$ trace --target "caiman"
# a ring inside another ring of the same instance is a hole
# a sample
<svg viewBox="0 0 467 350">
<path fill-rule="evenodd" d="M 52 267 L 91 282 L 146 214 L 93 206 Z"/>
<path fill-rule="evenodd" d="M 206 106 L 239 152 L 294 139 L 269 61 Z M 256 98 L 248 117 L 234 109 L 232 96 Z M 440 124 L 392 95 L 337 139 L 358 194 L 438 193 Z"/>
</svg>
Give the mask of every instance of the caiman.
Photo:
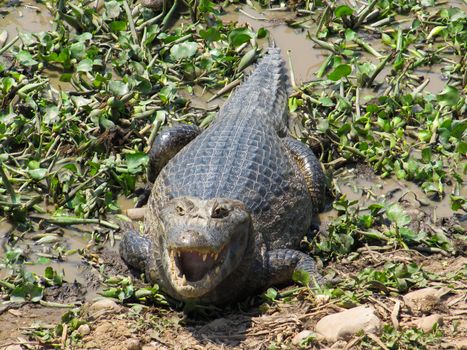
<svg viewBox="0 0 467 350">
<path fill-rule="evenodd" d="M 144 220 L 144 235 L 132 231 L 125 234 L 120 245 L 121 256 L 130 266 L 144 271 L 148 281 L 159 284 L 160 288 L 174 299 L 204 304 L 219 304 L 234 301 L 270 286 L 290 282 L 294 271 L 305 270 L 318 285 L 323 282 L 312 257 L 297 250 L 301 240 L 310 228 L 313 214 L 323 205 L 325 191 L 325 178 L 318 160 L 306 145 L 288 136 L 287 91 L 289 78 L 278 48 L 271 48 L 245 82 L 235 91 L 221 109 L 212 124 L 204 131 L 194 125 L 179 125 L 161 132 L 155 140 L 149 154 L 148 181 L 153 184 Z"/>
</svg>

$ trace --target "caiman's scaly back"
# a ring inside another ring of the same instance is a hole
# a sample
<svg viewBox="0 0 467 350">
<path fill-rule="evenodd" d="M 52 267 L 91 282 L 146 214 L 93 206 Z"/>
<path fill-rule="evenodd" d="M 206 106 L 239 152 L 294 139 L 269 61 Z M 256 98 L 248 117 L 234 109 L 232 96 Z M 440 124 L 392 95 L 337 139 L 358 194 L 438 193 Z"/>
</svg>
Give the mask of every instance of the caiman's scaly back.
<svg viewBox="0 0 467 350">
<path fill-rule="evenodd" d="M 216 121 L 222 123 L 225 118 L 260 118 L 265 123 L 272 122 L 275 128 L 281 135 L 285 134 L 287 126 L 287 91 L 289 87 L 287 71 L 284 61 L 281 56 L 281 51 L 277 48 L 270 48 L 264 58 L 262 59 L 253 72 L 239 88 L 234 91 L 232 95 L 219 111 Z"/>
</svg>

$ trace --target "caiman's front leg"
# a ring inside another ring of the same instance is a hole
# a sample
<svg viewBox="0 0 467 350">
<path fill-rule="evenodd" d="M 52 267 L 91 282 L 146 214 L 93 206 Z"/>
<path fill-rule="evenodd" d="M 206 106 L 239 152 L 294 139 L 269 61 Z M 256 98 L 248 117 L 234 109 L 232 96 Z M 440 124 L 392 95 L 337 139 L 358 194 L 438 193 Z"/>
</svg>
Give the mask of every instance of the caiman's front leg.
<svg viewBox="0 0 467 350">
<path fill-rule="evenodd" d="M 149 161 L 147 173 L 147 178 L 148 182 L 143 190 L 143 192 L 139 197 L 136 207 L 141 207 L 147 203 L 152 187 L 152 185 L 160 172 L 167 163 L 172 158 L 184 147 L 201 133 L 202 129 L 195 125 L 182 124 L 166 129 L 160 133 L 158 135 L 154 141 L 148 155 L 149 157 Z"/>
<path fill-rule="evenodd" d="M 151 252 L 152 250 L 152 242 L 145 236 L 139 234 L 131 224 L 125 224 L 121 227 L 124 232 L 119 248 L 120 255 L 125 262 L 130 266 L 142 272 L 145 272 L 152 258 Z"/>
<path fill-rule="evenodd" d="M 320 163 L 310 148 L 306 145 L 299 141 L 286 136 L 283 140 L 284 144 L 290 153 L 293 159 L 297 165 L 303 177 L 306 184 L 313 203 L 313 210 L 320 211 L 324 208 L 324 204 L 326 184 L 326 179 L 321 167 Z"/>
<path fill-rule="evenodd" d="M 325 279 L 318 273 L 315 262 L 311 257 L 304 253 L 293 249 L 276 249 L 266 253 L 263 268 L 265 270 L 266 282 L 266 286 L 278 285 L 292 282 L 292 277 L 294 272 L 300 270 L 307 272 L 310 278 L 310 286 L 314 287 L 316 283 L 319 285 L 325 284 Z"/>
</svg>

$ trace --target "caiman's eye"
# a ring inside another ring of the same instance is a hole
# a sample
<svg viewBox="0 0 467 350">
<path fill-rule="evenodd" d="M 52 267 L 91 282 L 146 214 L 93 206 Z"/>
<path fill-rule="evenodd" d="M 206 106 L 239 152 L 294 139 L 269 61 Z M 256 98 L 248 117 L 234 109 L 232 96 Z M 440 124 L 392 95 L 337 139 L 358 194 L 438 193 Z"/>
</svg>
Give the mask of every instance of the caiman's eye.
<svg viewBox="0 0 467 350">
<path fill-rule="evenodd" d="M 218 219 L 227 217 L 229 214 L 229 209 L 222 206 L 217 206 L 212 210 L 211 217 L 214 218 L 218 218 Z"/>
<path fill-rule="evenodd" d="M 185 209 L 182 207 L 178 205 L 176 207 L 176 211 L 178 215 L 182 216 L 185 215 Z"/>
</svg>

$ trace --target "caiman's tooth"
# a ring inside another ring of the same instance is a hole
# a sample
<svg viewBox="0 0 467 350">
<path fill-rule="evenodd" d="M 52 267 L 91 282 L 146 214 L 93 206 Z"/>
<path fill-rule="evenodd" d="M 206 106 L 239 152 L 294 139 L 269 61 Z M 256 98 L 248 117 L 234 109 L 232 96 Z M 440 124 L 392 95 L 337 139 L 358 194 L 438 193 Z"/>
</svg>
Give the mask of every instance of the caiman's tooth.
<svg viewBox="0 0 467 350">
<path fill-rule="evenodd" d="M 209 273 L 208 273 L 206 277 L 206 282 L 209 283 L 211 282 L 211 277 Z"/>
<path fill-rule="evenodd" d="M 218 265 L 215 269 L 215 273 L 217 274 L 220 273 L 220 268 Z"/>
<path fill-rule="evenodd" d="M 217 260 L 218 258 L 218 253 L 215 253 L 214 256 L 214 260 Z"/>
<path fill-rule="evenodd" d="M 183 274 L 182 279 L 182 285 L 186 286 L 187 284 L 187 280 L 185 274 Z"/>
<path fill-rule="evenodd" d="M 206 253 L 202 254 L 203 263 L 205 260 L 206 262 L 207 257 L 207 253 Z"/>
</svg>

